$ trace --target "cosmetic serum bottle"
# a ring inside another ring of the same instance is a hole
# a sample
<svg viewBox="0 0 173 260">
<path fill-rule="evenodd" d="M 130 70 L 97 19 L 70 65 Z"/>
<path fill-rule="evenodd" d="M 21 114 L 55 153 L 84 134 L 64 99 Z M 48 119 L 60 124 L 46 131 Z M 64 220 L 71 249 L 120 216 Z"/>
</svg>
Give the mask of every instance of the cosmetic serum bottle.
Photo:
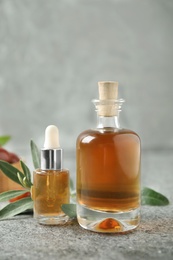
<svg viewBox="0 0 173 260">
<path fill-rule="evenodd" d="M 76 149 L 77 151 L 77 200 L 77 216 L 79 224 L 86 229 L 97 232 L 115 233 L 124 232 L 135 229 L 138 225 L 140 220 L 140 138 L 134 131 L 126 129 L 120 127 L 119 120 L 119 113 L 124 102 L 124 99 L 118 99 L 118 82 L 99 82 L 99 99 L 93 101 L 96 108 L 97 116 L 97 125 L 95 129 L 86 130 L 78 136 Z"/>
<path fill-rule="evenodd" d="M 68 221 L 68 217 L 63 213 L 61 209 L 61 205 L 69 203 L 70 194 L 69 189 L 69 172 L 67 169 L 63 169 L 62 163 L 63 161 L 63 151 L 60 147 L 59 140 L 59 132 L 57 126 L 51 125 L 46 128 L 45 133 L 45 140 L 44 147 L 41 151 L 41 169 L 35 169 L 33 176 L 33 189 L 34 211 L 34 216 L 40 224 L 50 225 L 54 225 L 63 224 Z"/>
</svg>

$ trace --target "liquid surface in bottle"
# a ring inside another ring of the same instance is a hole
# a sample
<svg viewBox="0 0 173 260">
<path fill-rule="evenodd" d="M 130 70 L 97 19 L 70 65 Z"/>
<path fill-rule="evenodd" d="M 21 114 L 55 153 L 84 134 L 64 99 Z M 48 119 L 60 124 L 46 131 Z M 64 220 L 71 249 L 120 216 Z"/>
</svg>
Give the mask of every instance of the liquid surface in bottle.
<svg viewBox="0 0 173 260">
<path fill-rule="evenodd" d="M 95 210 L 115 212 L 127 211 L 140 207 L 140 140 L 137 134 L 129 130 L 109 128 L 105 128 L 101 130 L 88 130 L 80 134 L 77 140 L 77 199 L 79 204 Z"/>
<path fill-rule="evenodd" d="M 61 209 L 61 205 L 64 204 L 69 203 L 69 174 L 68 170 L 55 171 L 51 170 L 41 171 L 43 170 L 37 170 L 34 174 L 34 195 L 33 193 L 34 206 L 35 214 L 37 215 L 56 216 L 64 214 Z"/>
</svg>

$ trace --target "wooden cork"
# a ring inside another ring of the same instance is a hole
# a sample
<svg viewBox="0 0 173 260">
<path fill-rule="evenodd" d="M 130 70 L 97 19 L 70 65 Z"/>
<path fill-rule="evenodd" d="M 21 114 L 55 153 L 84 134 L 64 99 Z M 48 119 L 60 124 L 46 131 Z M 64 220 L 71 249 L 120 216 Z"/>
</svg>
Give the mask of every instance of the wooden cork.
<svg viewBox="0 0 173 260">
<path fill-rule="evenodd" d="M 115 101 L 118 99 L 118 82 L 110 81 L 104 81 L 102 82 L 98 82 L 99 92 L 99 104 L 97 105 L 98 115 L 100 116 L 104 116 L 109 117 L 118 115 L 117 105 Z"/>
<path fill-rule="evenodd" d="M 117 100 L 118 98 L 118 82 L 110 81 L 104 81 L 102 82 L 98 82 L 99 92 L 99 99 L 102 100 L 107 100 L 112 99 Z"/>
</svg>

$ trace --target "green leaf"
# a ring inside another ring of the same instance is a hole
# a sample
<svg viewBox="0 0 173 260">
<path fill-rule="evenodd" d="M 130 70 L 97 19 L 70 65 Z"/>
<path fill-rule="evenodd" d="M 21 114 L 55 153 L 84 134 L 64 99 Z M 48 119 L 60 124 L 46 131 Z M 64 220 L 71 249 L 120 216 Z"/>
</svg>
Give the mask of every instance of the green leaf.
<svg viewBox="0 0 173 260">
<path fill-rule="evenodd" d="M 70 192 L 71 202 L 75 203 L 76 201 L 76 189 L 75 191 L 73 181 L 74 180 L 70 179 Z"/>
<path fill-rule="evenodd" d="M 32 139 L 30 143 L 32 158 L 35 169 L 40 168 L 40 152 L 37 146 Z"/>
<path fill-rule="evenodd" d="M 11 191 L 7 191 L 0 194 L 0 202 L 7 201 L 18 196 L 27 192 L 26 190 L 9 190 Z"/>
<path fill-rule="evenodd" d="M 25 211 L 25 210 L 32 209 L 33 207 L 33 202 L 31 198 L 29 197 L 22 199 L 17 201 L 13 203 L 8 204 L 8 205 L 1 210 L 0 211 L 0 220 L 15 216 L 16 215 Z"/>
<path fill-rule="evenodd" d="M 149 188 L 145 187 L 142 189 L 141 196 L 141 201 L 142 205 L 160 206 L 164 206 L 169 204 L 169 200 L 163 195 Z"/>
<path fill-rule="evenodd" d="M 70 191 L 70 198 L 71 200 L 70 199 L 71 203 L 76 203 L 76 191 L 74 190 L 72 191 Z"/>
<path fill-rule="evenodd" d="M 23 169 L 24 174 L 26 178 L 26 182 L 29 186 L 30 188 L 32 186 L 31 179 L 31 174 L 29 169 L 26 164 L 22 161 L 20 161 L 22 169 Z"/>
<path fill-rule="evenodd" d="M 32 185 L 27 181 L 26 176 L 22 175 L 24 176 L 20 176 L 19 172 L 18 171 L 17 175 L 21 185 L 25 188 L 27 188 L 25 189 L 31 188 Z"/>
<path fill-rule="evenodd" d="M 5 136 L 0 136 L 0 146 L 2 146 L 6 144 L 11 138 L 11 137 L 7 135 Z"/>
<path fill-rule="evenodd" d="M 31 183 L 27 180 L 26 175 L 23 179 L 23 181 L 24 187 L 29 188 L 31 188 Z"/>
<path fill-rule="evenodd" d="M 73 190 L 74 190 L 74 184 L 72 179 L 70 177 L 70 189 Z"/>
<path fill-rule="evenodd" d="M 20 178 L 24 178 L 21 176 L 24 176 L 23 173 L 16 168 L 14 167 L 10 164 L 4 161 L 0 160 L 0 168 L 5 175 L 12 180 L 17 183 L 21 185 L 21 184 L 17 176 L 17 173 L 20 173 L 18 174 L 22 177 Z"/>
<path fill-rule="evenodd" d="M 76 210 L 76 204 L 62 204 L 61 207 L 62 211 L 71 218 L 76 218 L 77 217 Z"/>
</svg>

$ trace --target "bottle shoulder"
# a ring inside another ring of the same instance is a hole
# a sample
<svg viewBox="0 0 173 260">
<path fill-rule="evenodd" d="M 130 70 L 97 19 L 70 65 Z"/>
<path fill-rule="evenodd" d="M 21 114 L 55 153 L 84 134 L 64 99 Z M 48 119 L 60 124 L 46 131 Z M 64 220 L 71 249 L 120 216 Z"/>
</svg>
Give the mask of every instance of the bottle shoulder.
<svg viewBox="0 0 173 260">
<path fill-rule="evenodd" d="M 54 170 L 43 170 L 39 168 L 34 170 L 34 174 L 47 175 L 54 175 L 57 174 L 55 175 L 60 174 L 69 174 L 69 169 L 65 168 L 66 169 Z"/>
<path fill-rule="evenodd" d="M 96 129 L 88 129 L 80 133 L 77 139 L 78 139 L 88 136 L 95 136 L 112 135 L 120 135 L 124 134 L 135 135 L 139 137 L 140 138 L 138 134 L 134 131 L 129 129 L 122 128 L 118 128 L 106 127 L 108 128 Z"/>
<path fill-rule="evenodd" d="M 77 139 L 77 143 L 83 142 L 88 143 L 93 142 L 99 139 L 100 140 L 107 141 L 107 142 L 111 140 L 116 138 L 116 140 L 121 139 L 127 140 L 131 139 L 135 139 L 136 141 L 140 142 L 140 138 L 138 134 L 135 132 L 131 130 L 122 128 L 123 129 L 117 128 L 105 128 L 103 129 L 89 129 L 84 131 L 80 133 Z"/>
</svg>

